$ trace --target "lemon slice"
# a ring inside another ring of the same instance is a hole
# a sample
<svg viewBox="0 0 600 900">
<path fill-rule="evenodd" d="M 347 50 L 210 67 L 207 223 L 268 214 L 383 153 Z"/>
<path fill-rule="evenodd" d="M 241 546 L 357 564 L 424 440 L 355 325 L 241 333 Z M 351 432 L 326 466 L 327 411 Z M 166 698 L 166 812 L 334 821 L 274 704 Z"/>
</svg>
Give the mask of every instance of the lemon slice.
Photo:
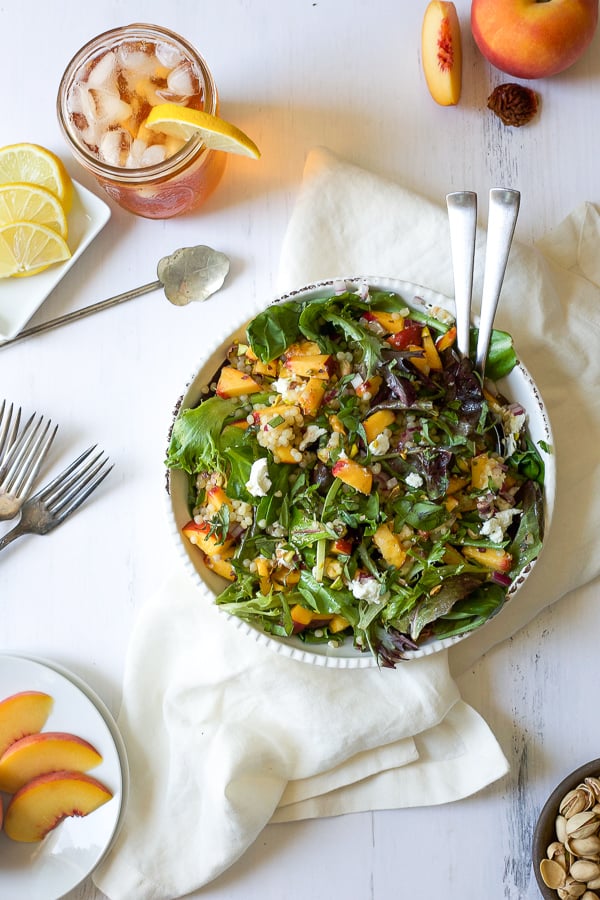
<svg viewBox="0 0 600 900">
<path fill-rule="evenodd" d="M 27 276 L 36 274 L 51 265 L 68 259 L 71 255 L 69 248 L 63 237 L 49 227 L 35 223 L 22 221 L 0 226 L 0 278 L 15 276 Z"/>
<path fill-rule="evenodd" d="M 57 197 L 45 188 L 30 183 L 16 182 L 5 184 L 0 184 L 0 225 L 23 221 L 33 222 L 47 226 L 66 239 L 67 235 L 67 220 L 63 209 Z"/>
<path fill-rule="evenodd" d="M 189 108 L 167 103 L 154 106 L 144 124 L 150 128 L 181 140 L 186 141 L 195 136 L 199 136 L 208 148 L 251 157 L 256 159 L 260 157 L 260 151 L 251 139 L 237 127 L 208 113 Z"/>
<path fill-rule="evenodd" d="M 58 198 L 65 212 L 69 211 L 72 199 L 72 182 L 61 160 L 53 153 L 45 148 L 35 144 L 27 143 L 18 143 L 0 148 L 0 183 L 26 182 L 35 184 L 46 188 Z"/>
</svg>

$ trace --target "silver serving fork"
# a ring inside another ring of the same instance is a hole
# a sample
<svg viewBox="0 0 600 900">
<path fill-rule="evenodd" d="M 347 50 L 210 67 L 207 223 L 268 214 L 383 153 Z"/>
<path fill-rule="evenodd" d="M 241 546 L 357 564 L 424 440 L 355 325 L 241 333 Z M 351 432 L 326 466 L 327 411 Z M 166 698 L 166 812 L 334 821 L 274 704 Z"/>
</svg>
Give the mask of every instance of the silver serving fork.
<svg viewBox="0 0 600 900">
<path fill-rule="evenodd" d="M 4 413 L 6 408 L 4 400 L 0 412 L 0 421 L 5 420 L 0 432 L 0 521 L 11 519 L 17 514 L 30 491 L 53 441 L 58 427 L 51 428 L 51 421 L 44 422 L 43 416 L 38 417 L 34 412 L 19 434 L 21 408 L 18 409 L 15 420 L 11 427 L 13 408 L 12 403 L 5 418 Z"/>
<path fill-rule="evenodd" d="M 85 451 L 54 479 L 23 504 L 19 523 L 0 539 L 0 550 L 25 533 L 46 534 L 59 525 L 81 505 L 100 484 L 112 469 L 102 451 L 91 457 L 97 446 L 93 445 Z"/>
</svg>

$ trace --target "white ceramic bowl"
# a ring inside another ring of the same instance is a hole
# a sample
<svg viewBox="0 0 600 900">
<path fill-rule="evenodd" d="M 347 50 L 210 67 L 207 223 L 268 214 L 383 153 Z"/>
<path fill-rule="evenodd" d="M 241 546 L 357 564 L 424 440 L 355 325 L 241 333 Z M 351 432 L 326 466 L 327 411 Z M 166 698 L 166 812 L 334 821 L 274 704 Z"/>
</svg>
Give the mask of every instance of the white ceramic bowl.
<svg viewBox="0 0 600 900">
<path fill-rule="evenodd" d="M 201 552 L 182 536 L 181 529 L 191 517 L 187 502 L 188 490 L 188 475 L 180 470 L 170 470 L 168 474 L 168 513 L 174 539 L 186 566 L 200 590 L 199 602 L 212 602 L 228 583 L 204 565 Z M 298 637 L 281 638 L 268 634 L 237 617 L 224 613 L 234 626 L 256 640 L 287 656 L 309 663 L 332 667 L 363 668 L 377 666 L 377 660 L 369 653 L 360 653 L 349 640 L 336 650 L 325 644 L 306 645 Z M 389 278 L 363 276 L 332 279 L 309 285 L 279 298 L 274 303 L 295 299 L 303 301 L 335 292 L 335 287 L 342 281 L 351 286 L 366 283 L 375 288 L 400 294 L 409 306 L 427 310 L 440 306 L 454 312 L 452 300 L 419 285 Z M 551 427 L 545 406 L 536 385 L 524 365 L 520 361 L 507 377 L 498 382 L 498 388 L 509 400 L 520 403 L 527 411 L 529 437 L 537 447 L 553 447 Z M 202 387 L 211 382 L 222 361 L 228 347 L 235 338 L 244 338 L 247 318 L 233 331 L 228 331 L 219 338 L 213 350 L 195 373 L 176 405 L 175 419 L 180 410 L 197 406 L 202 397 Z M 554 501 L 556 473 L 554 455 L 539 449 L 545 465 L 545 535 L 549 530 Z M 418 650 L 405 653 L 407 660 L 435 653 L 469 637 L 469 633 L 445 639 L 425 641 Z M 526 567 L 508 590 L 505 605 L 513 600 L 538 560 Z"/>
</svg>

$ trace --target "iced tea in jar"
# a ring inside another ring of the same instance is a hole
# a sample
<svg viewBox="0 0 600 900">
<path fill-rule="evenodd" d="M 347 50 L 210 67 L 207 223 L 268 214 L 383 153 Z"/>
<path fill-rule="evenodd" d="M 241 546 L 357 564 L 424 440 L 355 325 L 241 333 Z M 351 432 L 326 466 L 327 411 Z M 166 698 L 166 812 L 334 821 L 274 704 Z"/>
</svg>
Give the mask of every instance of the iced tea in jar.
<svg viewBox="0 0 600 900">
<path fill-rule="evenodd" d="M 200 206 L 219 182 L 225 166 L 226 153 L 207 148 L 198 136 L 186 142 L 145 127 L 145 120 L 154 105 L 174 103 L 218 115 L 217 89 L 205 61 L 187 41 L 167 29 L 145 24 L 133 24 L 106 32 L 87 43 L 70 61 L 61 80 L 57 102 L 59 123 L 74 156 L 120 206 L 140 216 L 161 219 L 185 213 Z"/>
</svg>

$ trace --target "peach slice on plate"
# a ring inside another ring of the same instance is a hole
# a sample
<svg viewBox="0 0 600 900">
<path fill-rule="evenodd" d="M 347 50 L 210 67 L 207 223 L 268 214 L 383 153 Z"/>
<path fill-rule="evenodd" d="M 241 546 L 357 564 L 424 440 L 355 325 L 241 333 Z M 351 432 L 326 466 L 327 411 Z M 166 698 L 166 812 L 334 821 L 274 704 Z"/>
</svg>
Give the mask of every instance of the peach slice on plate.
<svg viewBox="0 0 600 900">
<path fill-rule="evenodd" d="M 89 742 L 73 734 L 60 732 L 43 732 L 25 736 L 11 745 L 0 758 L 0 790 L 13 794 L 29 781 L 45 773 L 67 770 L 84 772 L 97 766 L 102 762 L 102 757 Z"/>
<path fill-rule="evenodd" d="M 446 106 L 457 105 L 460 99 L 462 83 L 462 49 L 460 24 L 454 3 L 441 0 L 431 0 L 425 11 L 422 27 L 421 43 L 423 69 L 428 88 L 433 98 L 439 105 Z"/>
<path fill-rule="evenodd" d="M 53 698 L 48 694 L 37 691 L 25 691 L 11 695 L 0 702 L 0 755 L 2 755 L 13 742 L 27 735 L 40 732 L 47 720 L 53 705 Z"/>
<path fill-rule="evenodd" d="M 113 798 L 112 792 L 98 780 L 84 773 L 68 771 L 61 771 L 41 775 L 25 784 L 12 798 L 7 807 L 4 818 L 4 830 L 7 836 L 13 840 L 26 843 L 39 842 L 66 818 L 74 816 L 86 816 Z"/>
</svg>

